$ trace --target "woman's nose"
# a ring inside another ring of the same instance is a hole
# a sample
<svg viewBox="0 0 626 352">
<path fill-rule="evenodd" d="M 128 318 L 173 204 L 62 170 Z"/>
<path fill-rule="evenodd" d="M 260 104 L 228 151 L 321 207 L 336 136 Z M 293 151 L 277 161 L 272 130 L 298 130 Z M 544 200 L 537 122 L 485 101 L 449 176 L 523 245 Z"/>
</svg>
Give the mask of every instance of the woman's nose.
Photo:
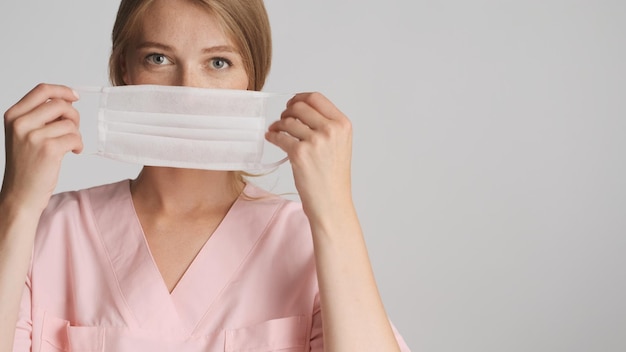
<svg viewBox="0 0 626 352">
<path fill-rule="evenodd" d="M 178 76 L 177 85 L 181 86 L 198 87 L 203 87 L 203 83 L 201 79 L 202 75 L 191 67 L 181 67 L 179 71 Z"/>
</svg>

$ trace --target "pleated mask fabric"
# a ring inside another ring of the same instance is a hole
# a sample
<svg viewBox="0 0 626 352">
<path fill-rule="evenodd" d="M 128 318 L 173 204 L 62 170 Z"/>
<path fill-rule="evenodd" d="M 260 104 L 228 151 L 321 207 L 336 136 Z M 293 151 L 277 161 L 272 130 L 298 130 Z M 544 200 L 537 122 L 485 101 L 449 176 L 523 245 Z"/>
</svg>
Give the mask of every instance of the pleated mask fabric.
<svg viewBox="0 0 626 352">
<path fill-rule="evenodd" d="M 115 160 L 142 165 L 211 170 L 265 171 L 274 168 L 287 161 L 286 157 L 279 161 L 268 163 L 262 163 L 266 125 L 266 108 L 268 99 L 285 94 L 238 90 L 152 85 L 131 85 L 111 87 L 75 87 L 79 93 L 100 93 L 98 113 L 98 155 Z"/>
</svg>

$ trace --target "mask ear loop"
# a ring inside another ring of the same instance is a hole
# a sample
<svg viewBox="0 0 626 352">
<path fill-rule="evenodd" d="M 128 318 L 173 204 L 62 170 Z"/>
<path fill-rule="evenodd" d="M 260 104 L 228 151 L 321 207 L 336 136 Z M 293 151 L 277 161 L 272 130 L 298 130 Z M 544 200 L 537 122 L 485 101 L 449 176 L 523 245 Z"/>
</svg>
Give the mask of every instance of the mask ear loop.
<svg viewBox="0 0 626 352">
<path fill-rule="evenodd" d="M 104 87 L 98 86 L 76 86 L 71 88 L 79 92 L 90 93 L 100 93 L 104 92 Z"/>
<path fill-rule="evenodd" d="M 248 172 L 254 174 L 259 173 L 261 174 L 274 172 L 281 165 L 289 160 L 288 156 L 287 156 L 282 159 L 278 161 L 270 163 L 264 164 L 259 164 L 257 168 L 249 169 L 243 171 Z"/>
</svg>

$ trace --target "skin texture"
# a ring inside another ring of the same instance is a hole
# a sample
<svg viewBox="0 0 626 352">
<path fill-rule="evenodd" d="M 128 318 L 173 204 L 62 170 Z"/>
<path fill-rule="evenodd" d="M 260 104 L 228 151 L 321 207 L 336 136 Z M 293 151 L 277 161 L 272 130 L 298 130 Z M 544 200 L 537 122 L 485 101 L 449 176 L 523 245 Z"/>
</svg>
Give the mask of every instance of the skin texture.
<svg viewBox="0 0 626 352">
<path fill-rule="evenodd" d="M 321 93 L 300 93 L 290 100 L 280 119 L 270 126 L 265 138 L 287 152 L 292 165 L 295 183 L 312 229 L 323 319 L 325 351 L 399 351 L 375 283 L 362 233 L 352 199 L 350 173 L 352 134 L 350 120 Z M 5 113 L 7 163 L 0 204 L 0 351 L 11 351 L 19 302 L 29 264 L 37 222 L 55 187 L 62 159 L 67 152 L 81 152 L 82 142 L 78 131 L 79 115 L 71 104 L 78 99 L 71 89 L 61 86 L 39 85 Z M 177 85 L 211 88 L 246 89 L 248 78 L 237 50 L 219 27 L 213 17 L 200 7 L 184 0 L 156 0 L 143 19 L 140 34 L 122 60 L 125 84 Z M 224 217 L 244 186 L 228 187 L 233 176 L 227 172 L 145 167 L 131 185 L 132 197 L 152 254 L 169 290 L 173 289 L 197 253 Z"/>
</svg>

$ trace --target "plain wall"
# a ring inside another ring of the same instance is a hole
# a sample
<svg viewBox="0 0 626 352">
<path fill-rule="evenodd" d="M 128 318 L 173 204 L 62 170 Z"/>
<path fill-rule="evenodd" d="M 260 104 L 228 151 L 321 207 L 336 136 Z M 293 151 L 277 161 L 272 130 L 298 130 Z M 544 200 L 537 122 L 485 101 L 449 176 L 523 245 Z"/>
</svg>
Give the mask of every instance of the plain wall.
<svg viewBox="0 0 626 352">
<path fill-rule="evenodd" d="M 265 90 L 279 92 L 322 91 L 352 118 L 354 129 L 353 189 L 378 283 L 389 315 L 413 351 L 626 351 L 626 144 L 626 2 L 605 0 L 449 1 L 320 1 L 266 0 L 274 32 L 274 65 Z M 38 82 L 78 85 L 107 85 L 108 40 L 119 1 L 0 1 L 0 110 L 5 111 Z M 58 192 L 134 177 L 140 168 L 91 156 L 67 156 L 59 180 Z M 287 164 L 267 181 L 277 191 L 295 191 Z M 85 124 L 93 123 L 93 116 L 83 116 Z"/>
</svg>

